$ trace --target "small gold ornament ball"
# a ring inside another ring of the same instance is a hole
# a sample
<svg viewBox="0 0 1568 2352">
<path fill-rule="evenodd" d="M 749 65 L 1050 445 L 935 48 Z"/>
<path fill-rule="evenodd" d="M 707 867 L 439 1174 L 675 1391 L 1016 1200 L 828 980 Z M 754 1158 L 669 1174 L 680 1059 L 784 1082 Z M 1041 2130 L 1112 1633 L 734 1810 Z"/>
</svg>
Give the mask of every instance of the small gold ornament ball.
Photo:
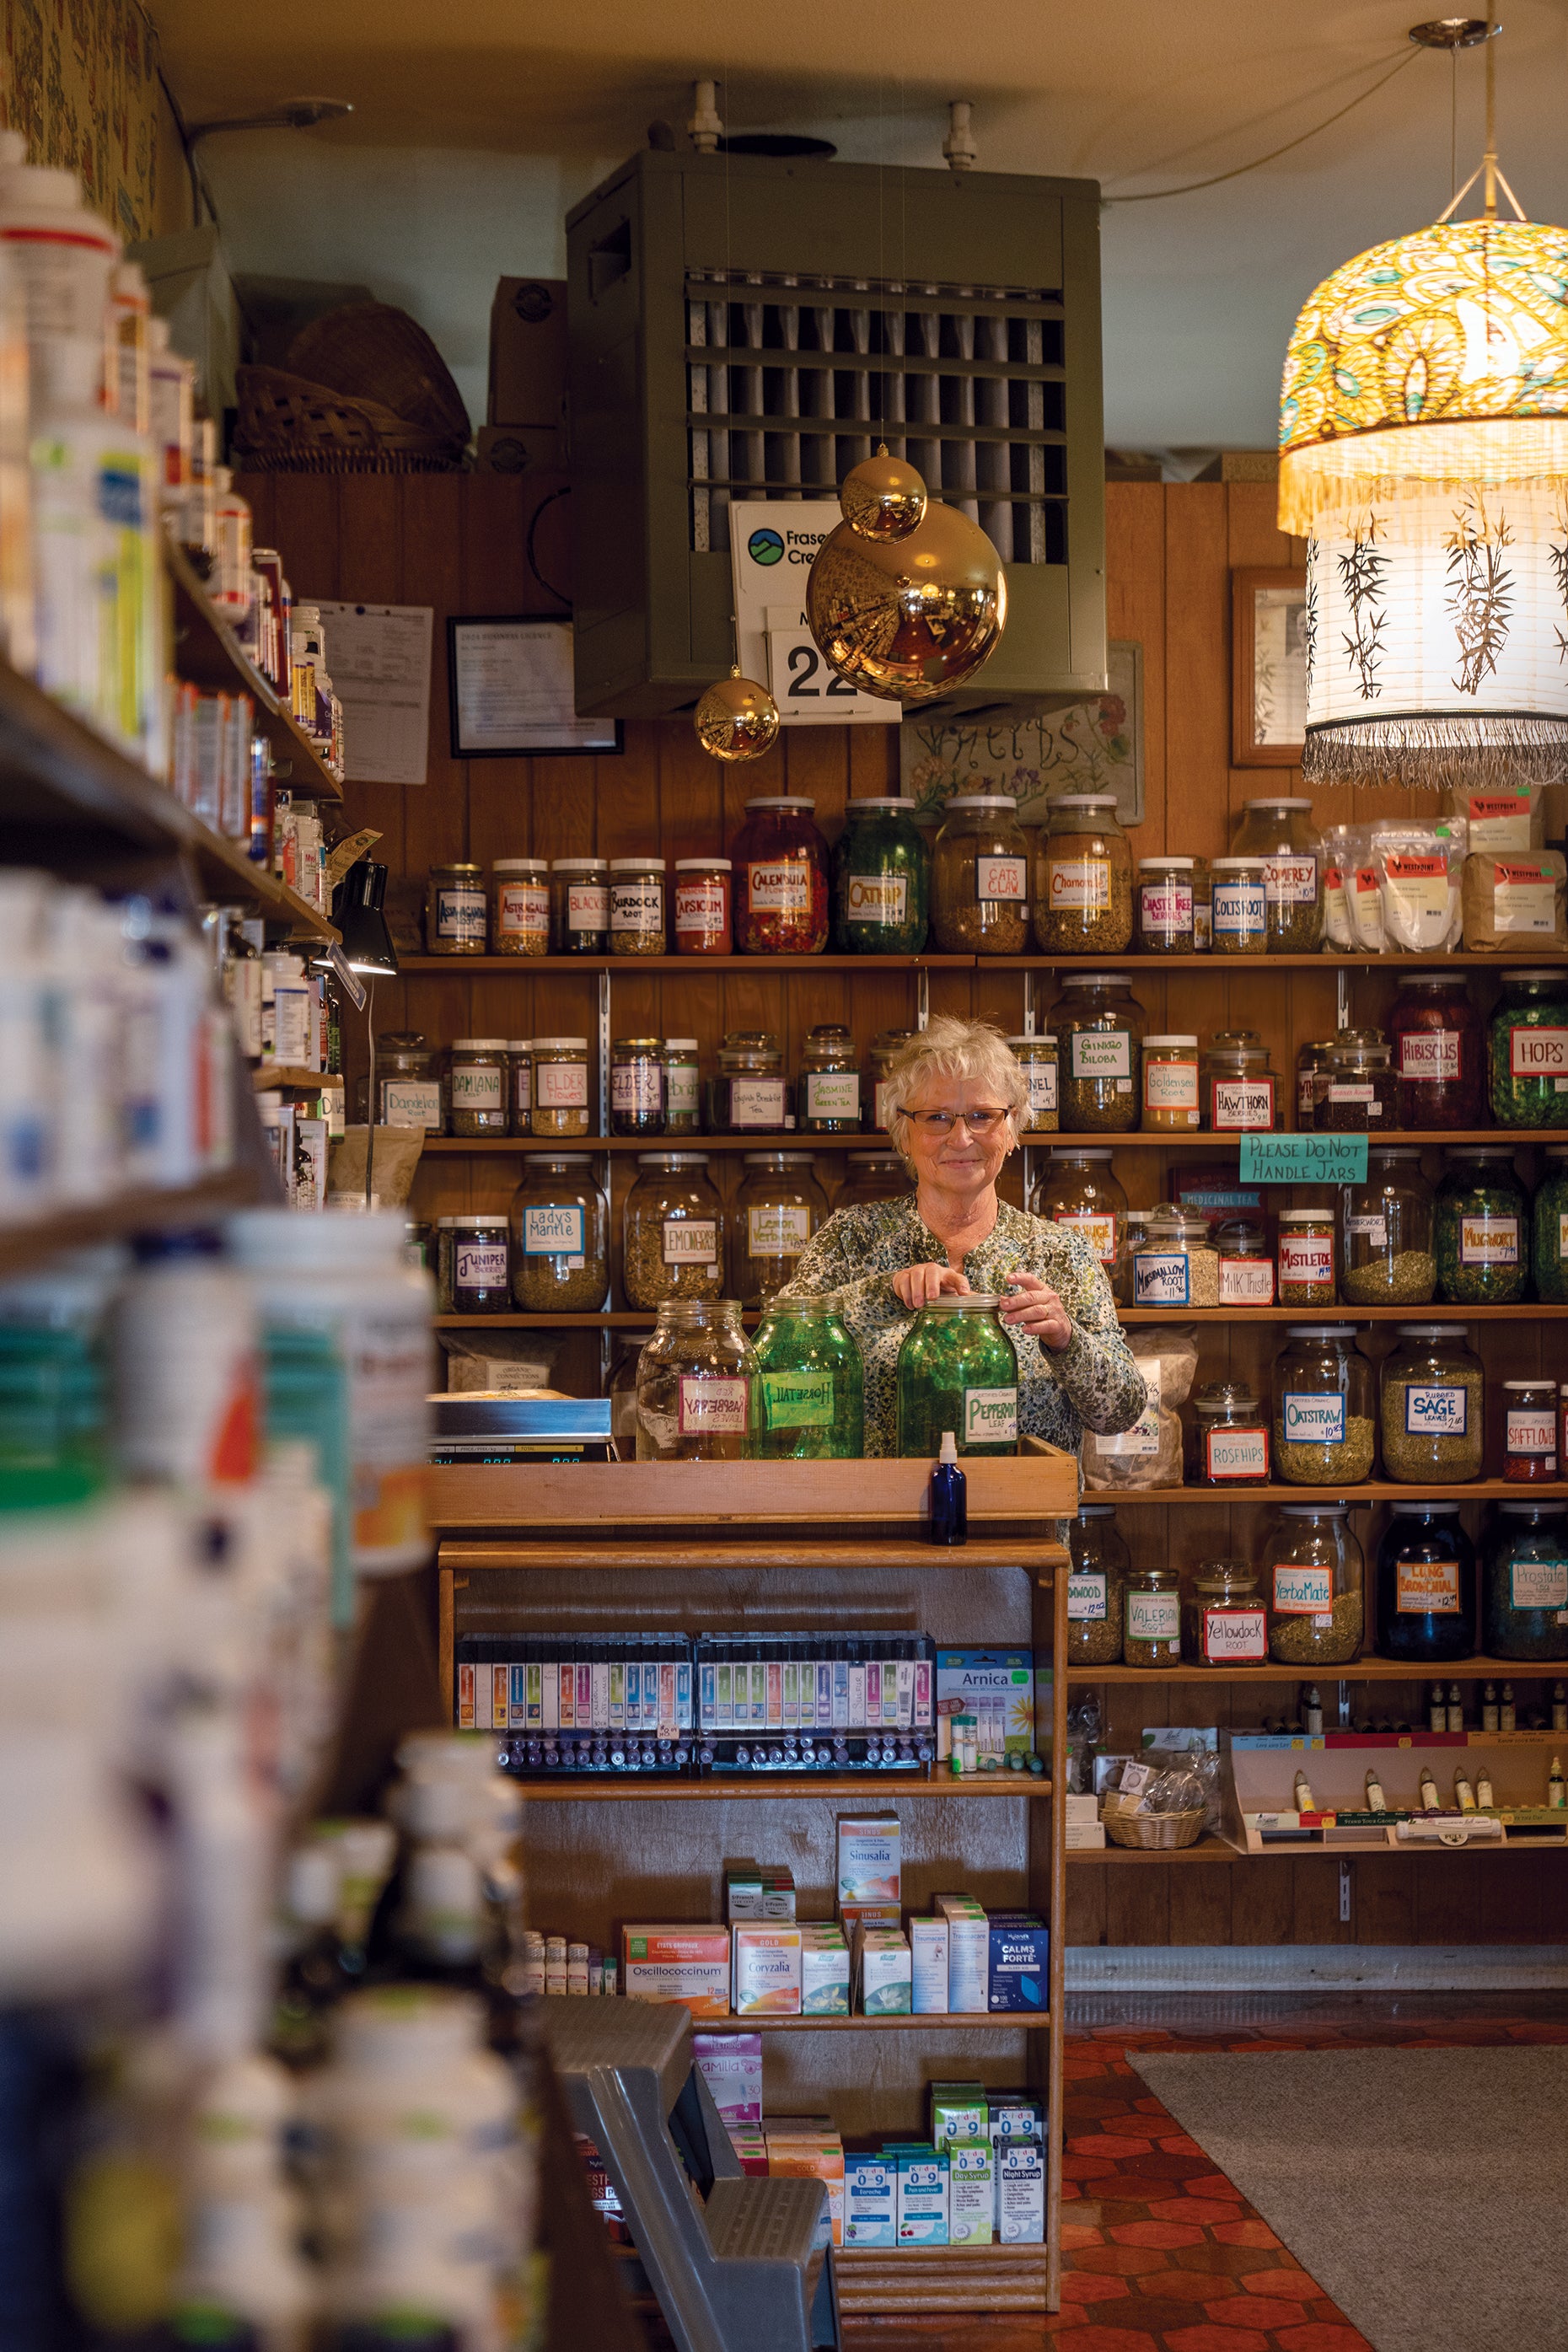
<svg viewBox="0 0 1568 2352">
<path fill-rule="evenodd" d="M 742 677 L 738 669 L 709 688 L 700 700 L 694 714 L 694 729 L 701 747 L 713 757 L 726 762 L 741 762 L 758 758 L 772 749 L 780 730 L 780 713 L 768 688 Z"/>
<path fill-rule="evenodd" d="M 905 461 L 889 456 L 884 445 L 873 457 L 853 467 L 839 489 L 839 501 L 844 519 L 858 535 L 872 541 L 902 541 L 919 527 L 927 511 L 927 487 L 918 471 Z"/>
<path fill-rule="evenodd" d="M 868 540 L 846 522 L 837 528 L 819 549 L 807 579 L 806 618 L 816 645 L 833 671 L 862 691 L 909 705 L 931 701 L 973 676 L 994 652 L 1006 624 L 1006 588 L 1002 563 L 987 536 L 957 509 L 931 502 L 917 530 L 898 541 Z"/>
</svg>

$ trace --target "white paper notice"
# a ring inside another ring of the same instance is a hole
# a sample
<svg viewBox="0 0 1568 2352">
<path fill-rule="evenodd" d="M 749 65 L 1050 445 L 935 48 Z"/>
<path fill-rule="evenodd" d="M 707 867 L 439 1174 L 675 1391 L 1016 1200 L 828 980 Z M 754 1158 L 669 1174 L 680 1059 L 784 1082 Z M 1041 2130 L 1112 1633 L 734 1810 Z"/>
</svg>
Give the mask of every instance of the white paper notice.
<svg viewBox="0 0 1568 2352">
<path fill-rule="evenodd" d="M 330 677 L 344 709 L 346 772 L 349 781 L 421 785 L 426 782 L 433 608 L 331 602 L 320 604 Z"/>
<path fill-rule="evenodd" d="M 575 708 L 572 624 L 561 621 L 458 620 L 454 632 L 454 693 L 457 713 L 457 756 L 520 754 L 531 751 L 616 750 L 616 722 L 612 719 L 578 717 Z"/>
</svg>

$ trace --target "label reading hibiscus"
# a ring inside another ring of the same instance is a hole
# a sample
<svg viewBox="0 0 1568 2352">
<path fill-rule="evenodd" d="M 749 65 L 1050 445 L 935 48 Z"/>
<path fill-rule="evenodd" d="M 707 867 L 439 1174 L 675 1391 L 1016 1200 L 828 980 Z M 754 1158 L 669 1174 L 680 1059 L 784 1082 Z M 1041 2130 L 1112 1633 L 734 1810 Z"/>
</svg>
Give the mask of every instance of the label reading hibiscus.
<svg viewBox="0 0 1568 2352">
<path fill-rule="evenodd" d="M 770 1429 L 830 1428 L 835 1417 L 832 1373 L 827 1371 L 766 1371 L 761 1376 L 765 1421 Z"/>
<path fill-rule="evenodd" d="M 975 885 L 977 900 L 1022 902 L 1026 897 L 1026 859 L 1021 856 L 980 855 L 976 859 Z"/>
<path fill-rule="evenodd" d="M 749 1419 L 749 1381 L 745 1376 L 681 1375 L 679 1381 L 679 1431 L 681 1435 L 746 1435 Z"/>
<path fill-rule="evenodd" d="M 1404 1033 L 1400 1039 L 1399 1076 L 1404 1082 L 1442 1084 L 1458 1082 L 1462 1069 L 1460 1033 L 1447 1030 L 1414 1030 Z"/>
<path fill-rule="evenodd" d="M 752 913 L 809 914 L 811 908 L 811 878 L 809 867 L 804 861 L 752 861 L 747 866 L 749 903 Z"/>
<path fill-rule="evenodd" d="M 1017 1438 L 1017 1391 L 1016 1387 L 995 1388 L 964 1388 L 964 1445 L 1016 1444 Z"/>
<path fill-rule="evenodd" d="M 1461 1614 L 1459 1563 L 1444 1559 L 1401 1559 L 1396 1562 L 1396 1610 L 1399 1614 Z"/>
<path fill-rule="evenodd" d="M 1108 1615 L 1108 1576 L 1105 1571 L 1076 1570 L 1069 1572 L 1068 1590 L 1068 1615 L 1069 1622 L 1103 1622 Z"/>
</svg>

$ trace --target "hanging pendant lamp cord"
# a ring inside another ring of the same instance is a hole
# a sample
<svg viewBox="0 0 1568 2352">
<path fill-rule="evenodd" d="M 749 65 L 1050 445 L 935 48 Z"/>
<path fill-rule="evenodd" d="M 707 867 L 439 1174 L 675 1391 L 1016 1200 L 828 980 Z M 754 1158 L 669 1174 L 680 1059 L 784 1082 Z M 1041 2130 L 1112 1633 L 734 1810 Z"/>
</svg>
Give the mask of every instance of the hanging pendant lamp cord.
<svg viewBox="0 0 1568 2352">
<path fill-rule="evenodd" d="M 1489 0 L 1485 60 L 1485 89 L 1484 215 L 1489 223 L 1496 219 L 1496 193 L 1499 175 L 1497 162 L 1495 119 L 1495 0 Z"/>
<path fill-rule="evenodd" d="M 1216 186 L 1256 171 L 1318 136 L 1379 91 L 1421 53 L 1415 47 L 1406 47 L 1384 75 L 1321 121 L 1285 143 L 1243 165 L 1190 183 L 1159 190 L 1101 198 L 1104 208 L 1174 197 Z M 1490 54 L 1489 49 L 1489 76 L 1490 69 Z"/>
</svg>

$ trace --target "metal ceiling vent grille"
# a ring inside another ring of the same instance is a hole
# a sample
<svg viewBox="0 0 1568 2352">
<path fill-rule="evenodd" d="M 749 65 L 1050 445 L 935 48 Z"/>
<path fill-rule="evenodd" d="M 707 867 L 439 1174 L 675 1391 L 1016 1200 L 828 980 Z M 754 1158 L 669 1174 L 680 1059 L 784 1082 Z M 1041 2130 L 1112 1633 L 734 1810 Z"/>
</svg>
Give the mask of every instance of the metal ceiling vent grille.
<svg viewBox="0 0 1568 2352">
<path fill-rule="evenodd" d="M 1060 567 L 1068 562 L 1065 314 L 1059 292 L 699 269 L 685 279 L 689 547 L 696 553 L 728 552 L 730 498 L 832 497 L 839 481 L 881 441 L 918 468 L 932 491 L 978 522 L 1007 564 Z"/>
</svg>

